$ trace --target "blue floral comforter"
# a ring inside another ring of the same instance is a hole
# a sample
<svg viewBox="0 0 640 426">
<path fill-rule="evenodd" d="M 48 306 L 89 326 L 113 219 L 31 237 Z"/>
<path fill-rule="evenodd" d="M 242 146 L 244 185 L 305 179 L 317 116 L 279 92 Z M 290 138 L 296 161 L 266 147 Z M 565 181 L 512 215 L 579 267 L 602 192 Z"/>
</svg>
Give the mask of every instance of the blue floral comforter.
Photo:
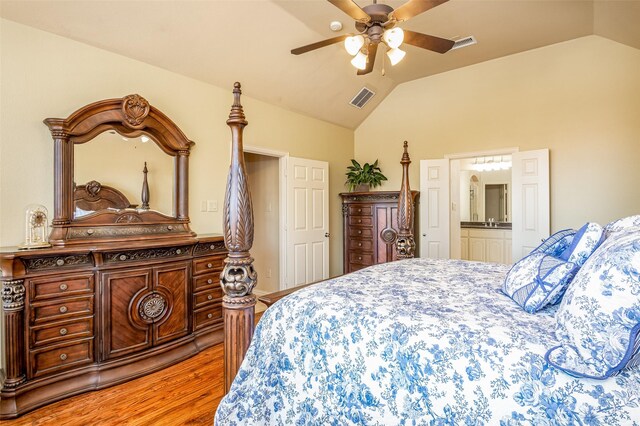
<svg viewBox="0 0 640 426">
<path fill-rule="evenodd" d="M 548 365 L 543 358 L 548 349 L 556 345 L 554 307 L 529 315 L 499 290 L 509 266 L 487 263 L 425 259 L 412 259 L 375 266 L 303 289 L 274 304 L 263 315 L 245 359 L 228 395 L 223 399 L 217 411 L 215 423 L 219 425 L 470 425 L 603 425 L 640 424 L 640 368 L 634 368 L 608 380 L 576 379 Z"/>
</svg>

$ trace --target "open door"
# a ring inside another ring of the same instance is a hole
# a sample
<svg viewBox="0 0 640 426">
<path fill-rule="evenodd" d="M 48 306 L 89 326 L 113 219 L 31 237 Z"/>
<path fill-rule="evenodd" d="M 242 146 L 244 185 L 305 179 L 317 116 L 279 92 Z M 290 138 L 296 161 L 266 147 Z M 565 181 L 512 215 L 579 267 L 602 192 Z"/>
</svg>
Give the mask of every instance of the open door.
<svg viewBox="0 0 640 426">
<path fill-rule="evenodd" d="M 420 257 L 427 258 L 450 258 L 450 227 L 449 206 L 450 202 L 449 169 L 449 159 L 436 159 L 434 160 L 420 160 L 420 187 L 422 203 L 424 207 L 420 209 L 420 228 L 421 232 L 420 247 Z"/>
<path fill-rule="evenodd" d="M 287 236 L 286 253 L 286 276 L 284 281 L 287 288 L 329 278 L 329 200 L 328 195 L 329 191 L 328 162 L 289 157 L 287 168 L 287 217 L 286 232 Z"/>
<path fill-rule="evenodd" d="M 516 262 L 528 254 L 540 244 L 541 240 L 549 236 L 550 229 L 549 149 L 543 149 L 530 151 L 516 152 L 511 155 L 513 164 L 512 173 L 512 261 Z"/>
</svg>

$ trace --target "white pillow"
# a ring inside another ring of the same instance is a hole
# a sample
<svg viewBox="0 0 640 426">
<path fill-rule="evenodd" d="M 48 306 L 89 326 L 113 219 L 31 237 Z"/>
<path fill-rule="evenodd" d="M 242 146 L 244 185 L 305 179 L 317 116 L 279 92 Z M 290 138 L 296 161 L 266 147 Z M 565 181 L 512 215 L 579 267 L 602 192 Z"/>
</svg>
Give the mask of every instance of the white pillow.
<svg viewBox="0 0 640 426">
<path fill-rule="evenodd" d="M 635 215 L 616 220 L 606 225 L 604 229 L 604 235 L 606 239 L 612 234 L 634 227 L 640 227 L 640 215 Z"/>
</svg>

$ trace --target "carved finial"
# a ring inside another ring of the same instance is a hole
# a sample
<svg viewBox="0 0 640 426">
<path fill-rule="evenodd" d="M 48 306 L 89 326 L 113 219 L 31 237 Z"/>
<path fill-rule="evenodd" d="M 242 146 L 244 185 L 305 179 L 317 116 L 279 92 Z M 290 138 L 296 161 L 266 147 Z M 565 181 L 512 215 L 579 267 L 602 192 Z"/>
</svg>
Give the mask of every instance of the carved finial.
<svg viewBox="0 0 640 426">
<path fill-rule="evenodd" d="M 409 173 L 408 169 L 411 162 L 408 152 L 408 142 L 405 140 L 403 146 L 404 150 L 401 161 L 402 169 L 402 186 L 399 194 L 398 207 L 398 214 L 397 218 L 398 224 L 398 238 L 396 241 L 397 255 L 399 259 L 410 258 L 414 257 L 415 243 L 412 231 L 413 217 L 413 208 L 411 192 L 409 182 Z"/>
<path fill-rule="evenodd" d="M 246 120 L 240 100 L 240 97 L 242 93 L 241 89 L 241 85 L 239 82 L 235 82 L 233 92 L 234 100 L 229 117 L 226 124 L 237 123 L 247 126 L 248 122 Z"/>
<path fill-rule="evenodd" d="M 142 204 L 141 208 L 147 210 L 151 207 L 149 207 L 150 192 L 148 183 L 147 178 L 148 169 L 147 168 L 147 163 L 145 160 L 144 164 L 143 173 L 143 184 L 142 188 L 141 197 Z"/>
<path fill-rule="evenodd" d="M 404 141 L 403 146 L 404 150 L 401 161 L 401 165 L 402 164 L 408 163 L 407 164 L 411 163 L 411 161 L 408 152 L 408 142 L 406 141 Z"/>
</svg>

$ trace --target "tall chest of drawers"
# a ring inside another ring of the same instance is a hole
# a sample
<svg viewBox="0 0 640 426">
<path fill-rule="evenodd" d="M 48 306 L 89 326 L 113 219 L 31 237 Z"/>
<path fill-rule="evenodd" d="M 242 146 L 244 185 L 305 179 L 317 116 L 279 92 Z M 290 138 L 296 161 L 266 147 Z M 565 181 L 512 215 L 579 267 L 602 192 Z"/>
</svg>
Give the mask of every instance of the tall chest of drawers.
<svg viewBox="0 0 640 426">
<path fill-rule="evenodd" d="M 105 244 L 86 248 L 55 248 L 26 251 L 3 249 L 0 253 L 2 299 L 4 368 L 0 372 L 3 382 L 0 391 L 0 418 L 11 418 L 46 404 L 84 391 L 102 388 L 153 372 L 187 358 L 223 340 L 222 297 L 219 281 L 226 253 L 222 236 L 200 236 L 192 242 L 118 245 Z"/>
<path fill-rule="evenodd" d="M 398 191 L 373 191 L 371 192 L 361 192 L 341 193 L 343 218 L 343 251 L 344 255 L 343 270 L 345 274 L 376 264 L 387 262 L 398 259 L 395 245 L 398 229 L 397 221 Z M 415 207 L 419 191 L 412 191 L 412 201 Z"/>
</svg>

